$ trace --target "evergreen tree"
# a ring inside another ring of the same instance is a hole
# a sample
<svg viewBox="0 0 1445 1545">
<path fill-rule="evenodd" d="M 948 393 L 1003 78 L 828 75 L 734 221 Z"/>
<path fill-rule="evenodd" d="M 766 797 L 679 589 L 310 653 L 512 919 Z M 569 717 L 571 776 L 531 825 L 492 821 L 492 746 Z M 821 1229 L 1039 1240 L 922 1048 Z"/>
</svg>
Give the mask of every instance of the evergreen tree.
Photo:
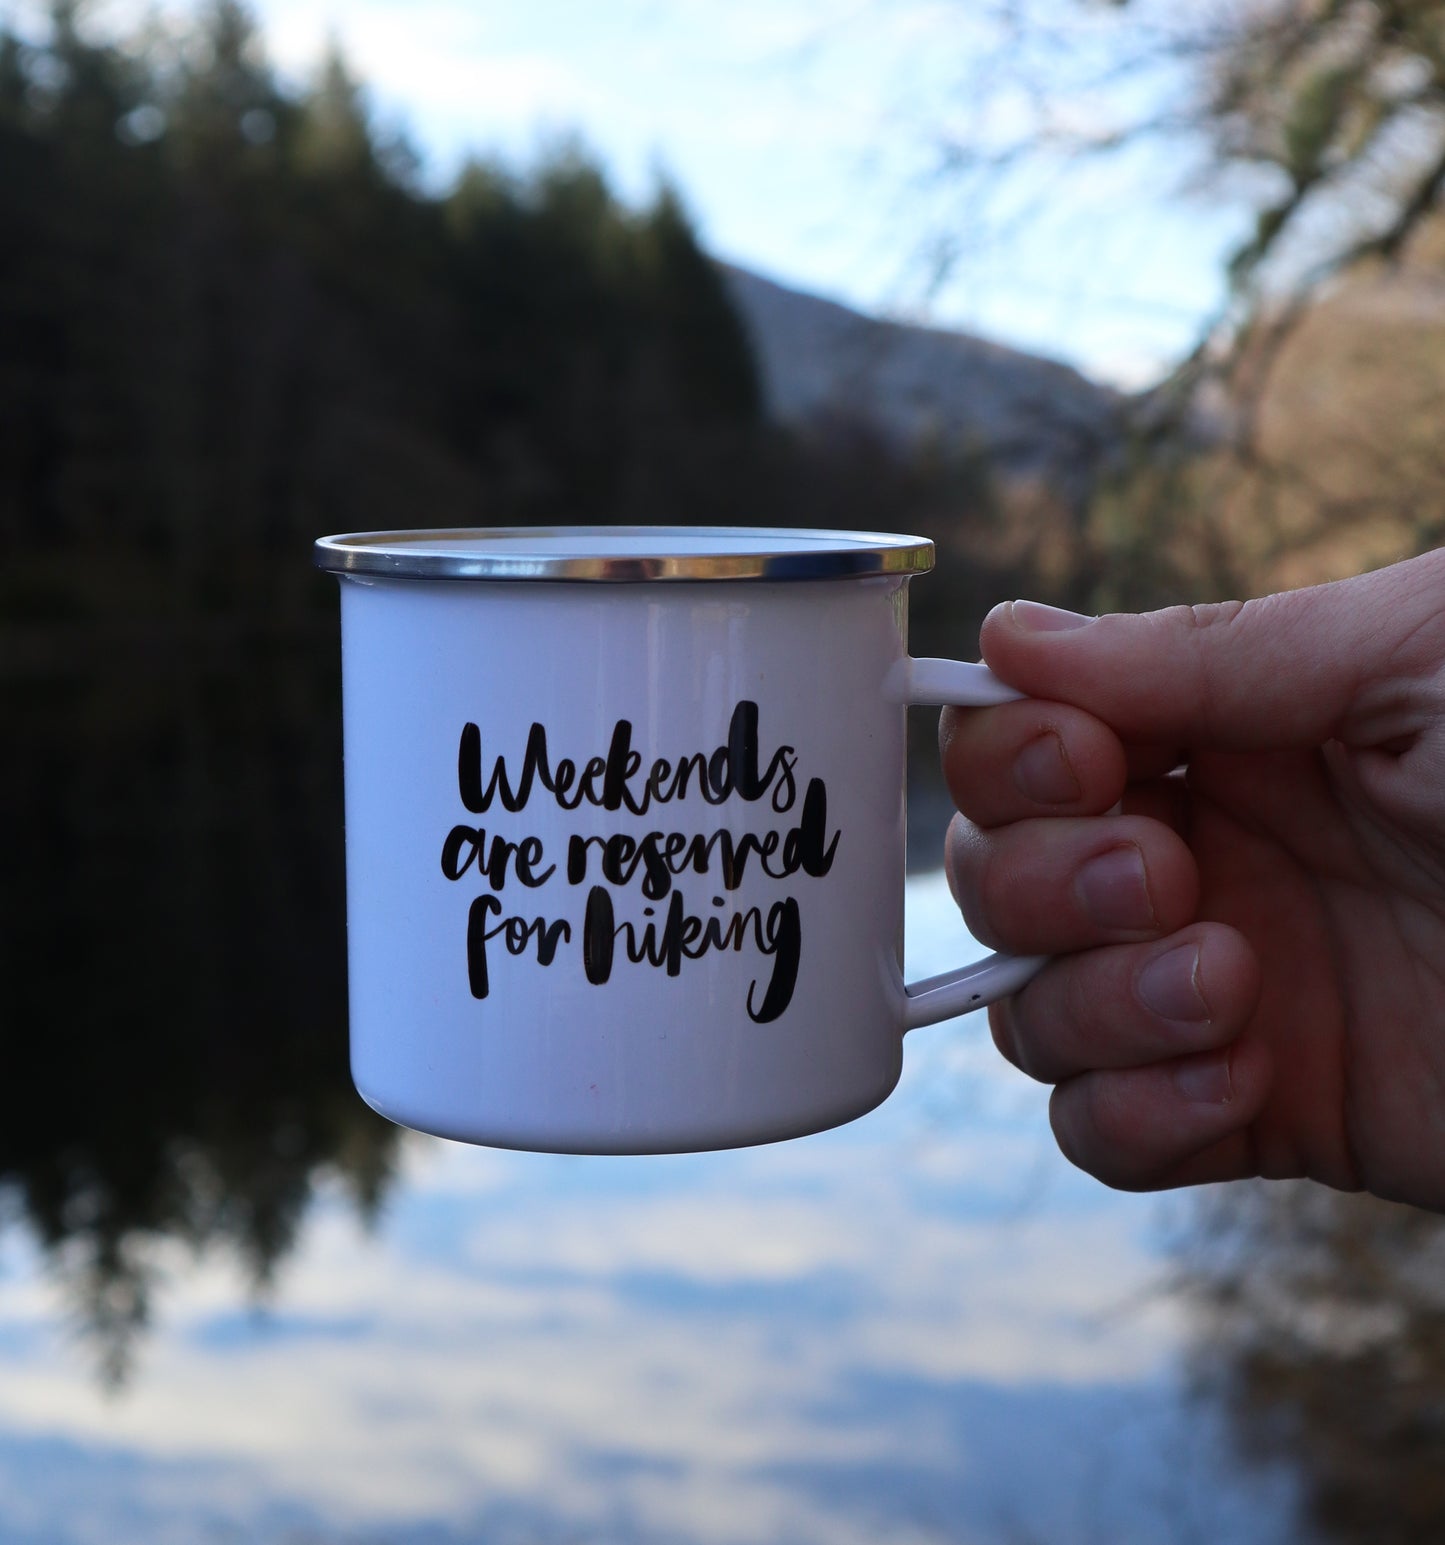
<svg viewBox="0 0 1445 1545">
<path fill-rule="evenodd" d="M 753 361 L 722 284 L 670 189 L 642 213 L 623 207 L 581 149 L 564 145 L 527 176 L 474 162 L 444 196 L 419 188 L 403 144 L 375 128 L 361 87 L 334 51 L 307 92 L 282 89 L 243 4 L 214 0 L 192 29 L 118 48 L 88 36 L 73 5 L 60 4 L 43 44 L 0 30 L 0 653 L 0 701 L 22 755 L 0 760 L 0 791 L 15 834 L 0 874 L 0 967 L 15 1044 L 0 1100 L 0 1181 L 45 1245 L 82 1264 L 66 1278 L 116 1377 L 145 1321 L 163 1241 L 231 1245 L 263 1284 L 294 1235 L 320 1168 L 338 1169 L 368 1210 L 385 1187 L 395 1140 L 346 1086 L 334 586 L 309 569 L 310 540 L 330 530 L 544 521 L 702 522 L 953 527 L 985 505 L 978 479 L 945 465 L 927 476 L 866 436 L 808 443 L 762 424 Z M 37 637 L 65 669 L 23 665 Z M 32 1095 L 65 1079 L 63 1113 Z"/>
</svg>

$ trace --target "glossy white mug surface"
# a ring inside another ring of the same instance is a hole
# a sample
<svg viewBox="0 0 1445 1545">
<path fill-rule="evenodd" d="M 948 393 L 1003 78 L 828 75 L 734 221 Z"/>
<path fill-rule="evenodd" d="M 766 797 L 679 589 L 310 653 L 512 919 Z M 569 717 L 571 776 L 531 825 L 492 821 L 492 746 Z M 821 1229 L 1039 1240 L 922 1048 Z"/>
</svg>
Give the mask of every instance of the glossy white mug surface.
<svg viewBox="0 0 1445 1545">
<path fill-rule="evenodd" d="M 966 1012 L 1017 990 L 1041 962 L 999 957 L 908 987 L 902 977 L 907 705 L 994 703 L 1018 696 L 977 665 L 907 656 L 907 584 L 933 562 L 930 542 L 875 533 L 679 528 L 571 528 L 374 533 L 322 539 L 315 560 L 341 577 L 351 1053 L 356 1088 L 380 1113 L 408 1127 L 477 1144 L 570 1153 L 659 1153 L 730 1147 L 800 1136 L 851 1120 L 879 1104 L 898 1082 L 905 1030 Z"/>
</svg>

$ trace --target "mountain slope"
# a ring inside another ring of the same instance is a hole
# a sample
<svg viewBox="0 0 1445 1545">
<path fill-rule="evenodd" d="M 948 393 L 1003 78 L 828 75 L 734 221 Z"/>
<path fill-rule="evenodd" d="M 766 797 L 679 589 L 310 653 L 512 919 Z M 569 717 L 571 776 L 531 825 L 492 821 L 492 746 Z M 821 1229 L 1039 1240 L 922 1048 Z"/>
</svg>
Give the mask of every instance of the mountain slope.
<svg viewBox="0 0 1445 1545">
<path fill-rule="evenodd" d="M 963 334 L 873 319 L 836 303 L 799 292 L 732 265 L 719 265 L 755 350 L 767 410 L 778 421 L 803 428 L 841 422 L 859 424 L 905 446 L 929 439 L 978 453 L 1002 478 L 1035 477 L 1067 488 L 1086 482 L 1123 436 L 1125 398 L 1064 365 Z"/>
</svg>

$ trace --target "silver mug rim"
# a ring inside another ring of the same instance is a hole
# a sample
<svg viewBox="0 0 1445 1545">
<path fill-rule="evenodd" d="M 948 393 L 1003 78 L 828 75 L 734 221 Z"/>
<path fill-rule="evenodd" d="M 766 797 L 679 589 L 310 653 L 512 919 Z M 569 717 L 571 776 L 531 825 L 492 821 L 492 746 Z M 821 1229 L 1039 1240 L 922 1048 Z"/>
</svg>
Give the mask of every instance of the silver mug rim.
<svg viewBox="0 0 1445 1545">
<path fill-rule="evenodd" d="M 579 583 L 625 583 L 814 580 L 925 573 L 934 566 L 934 545 L 929 539 L 893 533 L 796 528 L 663 525 L 643 526 L 574 525 L 525 527 L 477 527 L 359 532 L 322 537 L 314 543 L 313 562 L 317 568 L 342 575 L 416 580 L 533 581 Z"/>
</svg>

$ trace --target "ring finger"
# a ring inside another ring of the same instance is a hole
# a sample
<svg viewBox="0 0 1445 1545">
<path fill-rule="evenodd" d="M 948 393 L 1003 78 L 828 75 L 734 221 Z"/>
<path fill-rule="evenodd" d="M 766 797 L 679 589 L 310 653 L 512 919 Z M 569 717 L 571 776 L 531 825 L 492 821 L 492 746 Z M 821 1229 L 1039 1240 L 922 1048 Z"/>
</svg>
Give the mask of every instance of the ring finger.
<svg viewBox="0 0 1445 1545">
<path fill-rule="evenodd" d="M 1085 1072 L 1138 1067 L 1212 1050 L 1230 1044 L 1245 1027 L 1258 999 L 1259 973 L 1253 952 L 1237 932 L 1221 924 L 1199 923 L 1152 944 L 1106 947 L 1051 961 L 1027 987 L 990 1010 L 991 1031 L 1001 1053 L 1029 1076 L 1053 1084 Z"/>
</svg>

